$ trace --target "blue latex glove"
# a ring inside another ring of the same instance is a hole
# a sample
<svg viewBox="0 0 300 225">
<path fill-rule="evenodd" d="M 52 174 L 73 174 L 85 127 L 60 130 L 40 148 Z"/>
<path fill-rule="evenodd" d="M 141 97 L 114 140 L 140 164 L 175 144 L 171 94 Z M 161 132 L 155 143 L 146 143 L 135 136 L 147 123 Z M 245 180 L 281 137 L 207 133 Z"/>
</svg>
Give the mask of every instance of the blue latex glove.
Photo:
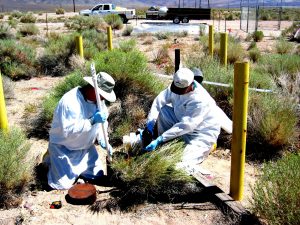
<svg viewBox="0 0 300 225">
<path fill-rule="evenodd" d="M 105 122 L 107 118 L 107 114 L 104 112 L 99 112 L 98 109 L 90 119 L 91 124 L 94 125 L 96 123 L 103 123 Z"/>
<path fill-rule="evenodd" d="M 153 121 L 149 121 L 146 125 L 148 131 L 153 135 L 153 130 L 155 123 L 155 121 L 151 120 Z"/>
<path fill-rule="evenodd" d="M 154 140 L 147 146 L 146 146 L 144 150 L 147 151 L 152 151 L 156 149 L 158 145 L 161 145 L 159 144 L 163 143 L 163 139 L 162 136 L 159 136 L 158 138 Z"/>
</svg>

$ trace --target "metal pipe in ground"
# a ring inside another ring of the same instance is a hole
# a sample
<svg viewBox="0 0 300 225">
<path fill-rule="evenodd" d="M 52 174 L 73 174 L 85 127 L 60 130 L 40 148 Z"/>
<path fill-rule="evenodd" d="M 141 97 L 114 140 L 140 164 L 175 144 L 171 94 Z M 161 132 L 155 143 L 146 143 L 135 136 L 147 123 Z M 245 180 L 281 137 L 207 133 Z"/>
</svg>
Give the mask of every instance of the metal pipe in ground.
<svg viewBox="0 0 300 225">
<path fill-rule="evenodd" d="M 235 200 L 242 200 L 243 196 L 244 186 L 244 179 L 245 157 L 246 145 L 247 123 L 248 99 L 249 71 L 249 62 L 237 62 L 234 66 L 234 95 L 233 118 L 233 131 L 232 138 L 231 161 L 230 188 L 230 196 Z"/>
<path fill-rule="evenodd" d="M 0 71 L 0 129 L 4 131 L 8 131 L 8 123 L 6 107 L 4 93 L 2 81 L 2 76 Z"/>
</svg>

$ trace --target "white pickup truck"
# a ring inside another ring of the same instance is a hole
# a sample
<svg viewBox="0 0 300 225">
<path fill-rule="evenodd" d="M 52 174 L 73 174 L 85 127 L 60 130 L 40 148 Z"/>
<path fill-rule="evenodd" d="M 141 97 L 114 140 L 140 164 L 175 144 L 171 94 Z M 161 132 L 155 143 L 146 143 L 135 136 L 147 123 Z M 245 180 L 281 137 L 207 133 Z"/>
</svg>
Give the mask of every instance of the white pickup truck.
<svg viewBox="0 0 300 225">
<path fill-rule="evenodd" d="M 96 5 L 90 9 L 82 10 L 78 13 L 81 15 L 89 16 L 91 15 L 95 15 L 104 16 L 110 14 L 116 14 L 120 16 L 124 24 L 128 22 L 128 20 L 135 18 L 135 9 L 129 9 L 125 8 L 117 7 L 113 4 L 107 3 L 102 3 Z"/>
</svg>

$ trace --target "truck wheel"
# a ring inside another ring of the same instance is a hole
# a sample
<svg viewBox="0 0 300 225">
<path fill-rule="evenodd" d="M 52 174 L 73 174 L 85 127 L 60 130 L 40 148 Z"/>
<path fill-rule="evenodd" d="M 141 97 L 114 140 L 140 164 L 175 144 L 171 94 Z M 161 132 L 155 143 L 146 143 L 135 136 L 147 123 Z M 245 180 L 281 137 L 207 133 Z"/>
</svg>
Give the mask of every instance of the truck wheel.
<svg viewBox="0 0 300 225">
<path fill-rule="evenodd" d="M 178 24 L 180 23 L 180 18 L 178 17 L 176 17 L 173 19 L 173 23 Z"/>
<path fill-rule="evenodd" d="M 184 17 L 182 20 L 182 23 L 189 23 L 189 18 L 188 17 Z"/>
</svg>

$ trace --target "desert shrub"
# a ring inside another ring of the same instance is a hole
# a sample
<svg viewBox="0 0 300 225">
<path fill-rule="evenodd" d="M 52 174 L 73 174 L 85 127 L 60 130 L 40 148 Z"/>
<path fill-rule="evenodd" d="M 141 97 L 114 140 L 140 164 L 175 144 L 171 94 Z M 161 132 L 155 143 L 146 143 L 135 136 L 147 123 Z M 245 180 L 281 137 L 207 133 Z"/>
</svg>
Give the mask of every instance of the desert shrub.
<svg viewBox="0 0 300 225">
<path fill-rule="evenodd" d="M 0 13 L 0 19 L 3 19 L 5 15 L 2 13 Z"/>
<path fill-rule="evenodd" d="M 129 40 L 121 41 L 119 44 L 119 49 L 124 52 L 127 52 L 132 51 L 136 49 L 136 41 L 135 39 L 131 39 Z"/>
<path fill-rule="evenodd" d="M 31 48 L 24 45 L 19 44 L 14 40 L 0 40 L 0 69 L 4 75 L 9 77 L 14 80 L 30 78 L 36 75 L 35 62 L 35 51 Z"/>
<path fill-rule="evenodd" d="M 8 21 L 8 23 L 12 28 L 16 28 L 19 22 L 17 19 L 13 18 L 12 19 Z"/>
<path fill-rule="evenodd" d="M 259 49 L 257 48 L 253 48 L 248 52 L 250 60 L 254 62 L 257 62 L 261 57 L 261 53 Z"/>
<path fill-rule="evenodd" d="M 12 27 L 7 23 L 1 23 L 0 26 L 0 39 L 9 39 L 14 38 L 14 35 L 12 31 Z"/>
<path fill-rule="evenodd" d="M 10 13 L 9 20 L 13 18 L 19 19 L 20 18 L 23 16 L 23 13 L 17 10 L 14 10 Z"/>
<path fill-rule="evenodd" d="M 103 32 L 99 32 L 94 29 L 90 30 L 85 30 L 82 32 L 84 52 L 84 56 L 87 60 L 91 59 L 100 51 L 106 50 L 107 48 L 107 35 Z"/>
<path fill-rule="evenodd" d="M 21 195 L 28 183 L 32 178 L 32 173 L 34 164 L 34 160 L 28 157 L 28 155 L 30 148 L 30 144 L 27 142 L 26 137 L 22 131 L 16 128 L 12 128 L 9 132 L 5 132 L 2 130 L 0 130 L 0 171 L 0 208 L 6 208 L 15 207 L 22 203 L 20 199 Z"/>
<path fill-rule="evenodd" d="M 133 26 L 129 25 L 127 26 L 126 27 L 123 31 L 122 34 L 122 36 L 130 36 L 133 30 Z"/>
<path fill-rule="evenodd" d="M 281 93 L 261 94 L 257 94 L 253 93 L 250 95 L 249 104 L 248 142 L 261 143 L 262 147 L 264 146 L 264 151 L 260 153 L 270 157 L 278 154 L 281 149 L 291 147 L 296 143 L 298 135 L 298 130 L 297 126 L 298 120 L 296 110 L 297 105 L 294 99 L 289 96 L 284 95 L 281 91 Z M 253 152 L 256 149 L 252 148 Z"/>
<path fill-rule="evenodd" d="M 171 59 L 169 55 L 169 52 L 168 45 L 162 45 L 161 48 L 160 47 L 154 57 L 153 62 L 154 63 L 157 65 L 161 65 L 166 63 L 170 61 Z"/>
<path fill-rule="evenodd" d="M 115 29 L 119 30 L 123 28 L 123 24 L 122 20 L 120 16 L 115 14 L 109 14 L 103 17 L 103 18 L 106 23 L 111 26 L 112 29 Z"/>
<path fill-rule="evenodd" d="M 67 21 L 65 22 L 65 26 L 70 29 L 75 30 L 79 32 L 86 30 L 92 29 L 101 30 L 105 30 L 105 24 L 104 19 L 98 16 L 82 16 L 78 15 L 71 18 Z"/>
<path fill-rule="evenodd" d="M 60 15 L 65 13 L 65 10 L 62 8 L 57 8 L 55 11 L 57 15 Z"/>
<path fill-rule="evenodd" d="M 145 39 L 143 43 L 143 45 L 149 45 L 153 44 L 153 40 L 154 42 L 153 37 L 149 37 Z M 299 47 L 299 49 L 300 49 L 300 48 Z M 300 51 L 299 50 L 299 52 L 300 52 Z"/>
<path fill-rule="evenodd" d="M 298 45 L 295 50 L 295 54 L 299 56 L 300 56 L 300 45 Z"/>
<path fill-rule="evenodd" d="M 35 35 L 39 33 L 39 29 L 38 28 L 35 24 L 30 23 L 22 25 L 19 29 L 19 33 L 23 36 Z"/>
<path fill-rule="evenodd" d="M 262 41 L 262 40 L 264 37 L 264 35 L 262 31 L 256 31 L 252 33 L 252 37 L 255 42 L 257 42 Z"/>
<path fill-rule="evenodd" d="M 53 39 L 49 39 L 48 43 L 46 44 L 45 53 L 41 56 L 38 59 L 38 64 L 39 62 L 41 72 L 48 75 L 57 76 L 62 76 L 66 74 L 69 70 L 69 58 L 76 52 L 75 41 L 75 36 L 76 35 L 72 34 L 70 35 L 60 36 L 57 40 L 57 38 Z"/>
<path fill-rule="evenodd" d="M 252 210 L 260 217 L 266 221 L 269 225 L 279 225 L 284 224 L 295 225 L 300 224 L 299 209 L 300 205 L 300 182 L 298 182 L 300 178 L 300 154 L 290 154 L 275 162 L 265 163 L 262 169 L 262 174 L 252 188 L 253 197 L 251 200 Z"/>
<path fill-rule="evenodd" d="M 178 38 L 183 37 L 187 37 L 188 35 L 188 31 L 184 30 L 185 31 L 177 32 L 173 33 L 174 36 Z"/>
<path fill-rule="evenodd" d="M 241 44 L 239 43 L 233 42 L 229 42 L 228 44 L 227 59 L 229 63 L 234 64 L 235 62 L 240 61 L 245 57 L 245 52 Z"/>
<path fill-rule="evenodd" d="M 182 154 L 183 142 L 172 142 L 165 145 L 153 152 L 140 155 L 135 155 L 128 160 L 120 157 L 113 161 L 112 168 L 116 176 L 120 179 L 122 188 L 123 196 L 130 195 L 130 198 L 135 199 L 133 196 L 139 196 L 136 198 L 143 201 L 146 200 L 155 200 L 159 195 L 159 199 L 155 201 L 161 200 L 167 196 L 169 199 L 172 195 L 177 194 L 184 195 L 187 190 L 185 184 L 194 182 L 192 178 L 183 171 L 175 168 L 177 163 L 181 160 Z"/>
<path fill-rule="evenodd" d="M 257 70 L 261 71 L 263 73 L 268 73 L 270 74 L 276 79 L 280 74 L 284 73 L 289 74 L 292 78 L 296 76 L 300 69 L 300 57 L 296 55 L 275 54 L 269 55 L 262 55 L 261 59 L 257 67 Z"/>
<path fill-rule="evenodd" d="M 285 54 L 292 53 L 293 47 L 294 47 L 293 44 L 283 39 L 278 39 L 280 40 L 277 40 L 275 47 L 276 48 L 276 52 L 279 54 Z"/>
<path fill-rule="evenodd" d="M 154 36 L 159 40 L 166 40 L 170 39 L 171 33 L 169 32 L 156 32 Z"/>
<path fill-rule="evenodd" d="M 32 12 L 29 12 L 27 13 L 20 18 L 20 22 L 25 23 L 34 23 L 36 22 L 36 18 Z"/>
</svg>

